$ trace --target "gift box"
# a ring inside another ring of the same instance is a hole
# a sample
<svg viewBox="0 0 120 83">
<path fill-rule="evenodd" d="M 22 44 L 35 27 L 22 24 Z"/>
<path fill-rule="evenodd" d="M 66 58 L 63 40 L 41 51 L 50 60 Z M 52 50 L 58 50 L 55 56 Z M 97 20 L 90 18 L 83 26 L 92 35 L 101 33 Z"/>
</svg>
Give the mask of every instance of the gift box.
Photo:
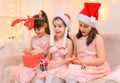
<svg viewBox="0 0 120 83">
<path fill-rule="evenodd" d="M 40 65 L 40 70 L 43 71 L 47 71 L 47 67 L 48 63 L 46 60 L 41 60 L 40 63 L 39 67 Z"/>
<path fill-rule="evenodd" d="M 76 70 L 74 71 L 79 70 L 81 69 L 81 66 L 76 64 L 69 64 L 68 67 L 69 70 Z"/>
<path fill-rule="evenodd" d="M 41 59 L 42 54 L 41 56 L 41 54 L 37 55 L 33 55 L 29 54 L 27 55 L 23 55 L 22 58 L 24 66 L 32 68 L 37 67 Z"/>
</svg>

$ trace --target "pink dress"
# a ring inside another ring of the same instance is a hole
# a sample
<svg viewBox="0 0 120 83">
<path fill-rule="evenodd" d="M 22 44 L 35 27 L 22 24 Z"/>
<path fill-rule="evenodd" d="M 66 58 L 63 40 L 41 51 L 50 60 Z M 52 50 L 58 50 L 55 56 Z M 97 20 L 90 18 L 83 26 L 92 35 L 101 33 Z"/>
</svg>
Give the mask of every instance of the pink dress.
<svg viewBox="0 0 120 83">
<path fill-rule="evenodd" d="M 12 76 L 16 79 L 15 80 L 20 82 L 21 83 L 29 83 L 33 78 L 36 74 L 37 72 L 37 67 L 33 68 L 29 68 L 24 66 L 22 62 L 21 64 L 18 65 L 15 69 L 13 73 L 14 75 Z M 33 37 L 31 41 L 33 49 L 36 50 L 40 50 L 41 49 L 46 50 L 48 48 L 49 42 L 49 36 L 48 35 L 46 36 L 41 38 L 35 37 Z"/>
<path fill-rule="evenodd" d="M 101 77 L 108 75 L 110 73 L 110 69 L 108 64 L 106 61 L 103 65 L 99 66 L 86 66 L 86 69 L 81 69 L 81 68 L 74 71 L 75 70 L 69 70 L 68 73 L 67 78 L 70 79 L 74 79 L 80 82 L 81 83 L 86 83 L 92 80 L 94 80 Z M 88 47 L 86 44 L 86 38 L 88 37 L 82 37 L 79 39 L 75 39 L 76 47 L 77 58 L 78 57 L 79 57 L 91 60 L 96 58 L 97 53 L 96 52 L 95 42 L 93 39 L 93 41 Z"/>
<path fill-rule="evenodd" d="M 54 75 L 52 76 L 60 78 L 65 79 L 67 74 L 68 69 L 66 65 L 62 65 L 64 66 L 57 67 L 53 69 L 46 71 L 43 72 L 39 71 L 38 75 L 37 73 L 37 78 L 42 78 L 47 76 L 48 75 Z M 55 47 L 56 46 L 58 50 L 54 53 L 52 55 L 52 60 L 49 62 L 48 67 L 52 64 L 52 65 L 63 61 L 65 56 L 66 55 L 62 55 L 59 50 L 60 47 L 61 49 L 62 42 L 62 41 L 58 43 L 55 43 Z M 66 76 L 65 74 L 66 71 Z"/>
</svg>

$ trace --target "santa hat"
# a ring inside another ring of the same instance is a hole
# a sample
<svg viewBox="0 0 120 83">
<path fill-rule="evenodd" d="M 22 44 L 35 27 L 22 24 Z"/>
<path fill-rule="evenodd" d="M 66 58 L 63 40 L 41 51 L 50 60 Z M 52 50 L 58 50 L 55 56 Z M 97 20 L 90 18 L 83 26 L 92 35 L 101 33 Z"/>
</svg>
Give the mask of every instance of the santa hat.
<svg viewBox="0 0 120 83">
<path fill-rule="evenodd" d="M 66 26 L 64 36 L 62 43 L 62 45 L 60 49 L 62 53 L 62 54 L 66 54 L 67 53 L 66 44 L 67 37 L 67 33 L 70 29 L 70 16 L 67 14 L 61 14 L 56 16 L 53 18 L 53 19 L 57 17 L 59 17 L 65 22 Z M 50 40 L 50 44 L 51 48 L 50 46 L 50 52 L 54 52 L 58 49 L 54 46 L 54 37 L 53 26 L 51 29 Z"/>
<path fill-rule="evenodd" d="M 84 9 L 81 11 L 80 12 L 77 16 L 77 18 L 81 21 L 94 27 L 95 27 L 98 21 L 98 16 L 99 12 L 98 11 L 101 5 L 100 3 L 84 3 Z"/>
</svg>

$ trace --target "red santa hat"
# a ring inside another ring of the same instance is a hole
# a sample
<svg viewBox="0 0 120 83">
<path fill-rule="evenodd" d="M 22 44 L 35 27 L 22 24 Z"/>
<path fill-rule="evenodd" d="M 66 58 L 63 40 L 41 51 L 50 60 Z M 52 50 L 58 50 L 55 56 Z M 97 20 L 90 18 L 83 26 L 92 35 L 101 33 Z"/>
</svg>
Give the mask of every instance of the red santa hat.
<svg viewBox="0 0 120 83">
<path fill-rule="evenodd" d="M 62 46 L 61 52 L 62 54 L 66 54 L 67 53 L 66 44 L 67 37 L 67 33 L 70 29 L 70 16 L 67 14 L 59 14 L 61 15 L 56 15 L 53 19 L 57 17 L 59 17 L 65 22 L 66 26 L 64 36 L 62 43 L 62 45 L 61 48 Z M 58 49 L 54 46 L 54 36 L 53 27 L 51 28 L 50 41 L 50 46 L 51 44 L 50 52 L 54 52 Z"/>
<path fill-rule="evenodd" d="M 84 7 L 82 11 L 80 11 L 80 12 L 77 16 L 77 18 L 81 21 L 94 27 L 96 26 L 98 20 L 98 16 L 99 12 L 98 11 L 101 5 L 100 3 L 84 3 Z"/>
</svg>

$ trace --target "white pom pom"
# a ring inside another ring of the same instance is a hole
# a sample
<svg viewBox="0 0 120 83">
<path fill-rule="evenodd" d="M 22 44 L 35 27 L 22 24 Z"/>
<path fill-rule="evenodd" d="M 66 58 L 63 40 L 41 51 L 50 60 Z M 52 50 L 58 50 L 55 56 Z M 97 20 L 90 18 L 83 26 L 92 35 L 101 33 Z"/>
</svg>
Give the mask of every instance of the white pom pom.
<svg viewBox="0 0 120 83">
<path fill-rule="evenodd" d="M 68 51 L 66 48 L 64 49 L 60 49 L 59 51 L 62 55 L 66 55 Z"/>
<path fill-rule="evenodd" d="M 49 51 L 52 53 L 56 52 L 57 50 L 56 46 L 52 46 Z"/>
<path fill-rule="evenodd" d="M 91 25 L 95 27 L 97 22 L 95 18 L 95 17 L 92 16 L 90 19 L 92 23 L 93 24 Z"/>
</svg>

